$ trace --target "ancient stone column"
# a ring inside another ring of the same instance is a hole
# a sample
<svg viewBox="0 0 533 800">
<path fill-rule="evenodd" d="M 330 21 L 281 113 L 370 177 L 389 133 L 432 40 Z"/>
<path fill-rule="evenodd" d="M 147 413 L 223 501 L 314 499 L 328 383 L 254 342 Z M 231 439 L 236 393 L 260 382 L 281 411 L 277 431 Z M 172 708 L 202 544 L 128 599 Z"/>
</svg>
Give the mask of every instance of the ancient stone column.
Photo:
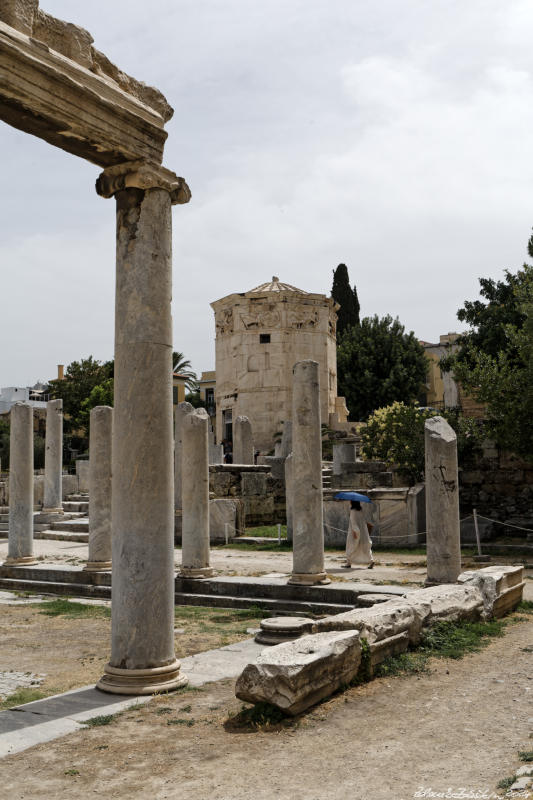
<svg viewBox="0 0 533 800">
<path fill-rule="evenodd" d="M 293 521 L 292 504 L 293 498 L 292 475 L 292 471 L 293 457 L 291 452 L 285 460 L 284 464 L 285 482 L 286 506 L 287 541 L 292 543 L 293 537 Z"/>
<path fill-rule="evenodd" d="M 444 418 L 437 416 L 425 421 L 425 460 L 426 502 L 427 584 L 454 583 L 461 571 L 458 467 L 456 434 Z"/>
<path fill-rule="evenodd" d="M 283 430 L 279 453 L 280 457 L 287 458 L 292 451 L 292 420 L 285 420 L 283 426 Z"/>
<path fill-rule="evenodd" d="M 247 416 L 238 416 L 233 425 L 233 464 L 254 464 L 254 451 L 252 435 L 252 429 L 250 421 Z"/>
<path fill-rule="evenodd" d="M 112 550 L 111 525 L 112 477 L 112 452 L 113 408 L 106 406 L 95 406 L 90 413 L 90 433 L 89 450 L 90 454 L 89 469 L 89 535 L 88 560 L 84 570 L 89 571 L 105 571 L 111 569 Z"/>
<path fill-rule="evenodd" d="M 293 569 L 289 583 L 309 585 L 319 583 L 329 583 L 324 567 L 322 456 L 319 383 L 319 367 L 318 362 L 307 360 L 296 363 L 293 369 L 293 411 L 292 416 L 293 438 L 291 487 L 292 493 Z"/>
<path fill-rule="evenodd" d="M 31 406 L 23 403 L 15 403 L 10 409 L 10 461 L 9 484 L 8 556 L 5 565 L 26 565 L 36 563 L 33 553 L 33 436 L 33 410 Z"/>
<path fill-rule="evenodd" d="M 63 513 L 62 500 L 62 459 L 63 437 L 63 399 L 56 399 L 47 402 L 45 444 L 45 461 L 43 513 Z"/>
<path fill-rule="evenodd" d="M 210 567 L 209 504 L 208 424 L 209 420 L 206 410 L 201 408 L 183 418 L 182 426 L 182 562 L 179 574 L 182 577 L 202 578 L 211 576 L 214 572 Z"/>
<path fill-rule="evenodd" d="M 189 402 L 181 402 L 176 407 L 174 414 L 174 508 L 176 512 L 182 509 L 182 426 L 184 418 L 195 411 L 193 407 Z"/>
<path fill-rule="evenodd" d="M 97 686 L 106 691 L 122 694 L 149 694 L 176 688 L 187 683 L 174 652 L 174 603 L 173 528 L 174 506 L 173 464 L 171 269 L 171 204 L 187 202 L 191 195 L 185 182 L 161 166 L 133 162 L 107 168 L 97 180 L 97 192 L 105 197 L 116 196 L 117 221 L 114 404 L 112 473 L 112 586 L 113 590 L 111 658 Z"/>
</svg>

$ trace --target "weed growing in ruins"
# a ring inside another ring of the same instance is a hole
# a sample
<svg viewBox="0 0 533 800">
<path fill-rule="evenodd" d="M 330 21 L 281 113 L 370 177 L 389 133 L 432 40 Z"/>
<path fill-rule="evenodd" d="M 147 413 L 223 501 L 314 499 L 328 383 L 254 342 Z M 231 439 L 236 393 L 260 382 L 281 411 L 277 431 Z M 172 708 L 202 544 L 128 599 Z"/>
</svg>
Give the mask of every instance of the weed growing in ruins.
<svg viewBox="0 0 533 800">
<path fill-rule="evenodd" d="M 498 784 L 497 783 L 497 788 L 506 791 L 510 788 L 512 784 L 516 781 L 517 777 L 518 776 L 514 775 L 501 780 L 500 780 Z"/>
<path fill-rule="evenodd" d="M 354 679 L 350 682 L 350 686 L 357 686 L 363 683 L 369 682 L 372 678 L 372 672 L 370 648 L 367 639 L 362 636 L 360 640 L 361 646 L 361 659 L 359 668 L 357 674 Z"/>
<path fill-rule="evenodd" d="M 251 707 L 241 706 L 241 711 L 234 714 L 229 714 L 225 726 L 229 729 L 235 729 L 268 730 L 282 725 L 291 725 L 293 720 L 288 720 L 283 712 L 275 706 L 267 702 L 260 702 Z"/>
<path fill-rule="evenodd" d="M 111 614 L 111 610 L 109 606 L 91 605 L 71 601 L 67 598 L 59 598 L 57 599 L 36 604 L 37 608 L 41 609 L 40 613 L 50 616 L 65 616 L 71 618 L 110 618 Z"/>
<path fill-rule="evenodd" d="M 185 725 L 191 728 L 195 724 L 195 720 L 193 719 L 178 718 L 175 718 L 167 720 L 167 725 Z"/>
<path fill-rule="evenodd" d="M 71 768 L 69 769 L 64 771 L 65 776 L 66 775 L 73 776 L 80 775 L 80 771 L 75 768 Z"/>
<path fill-rule="evenodd" d="M 427 663 L 429 656 L 422 652 L 408 652 L 387 658 L 374 669 L 374 677 L 387 677 L 396 676 L 402 674 L 407 675 L 427 673 L 428 671 Z"/>
<path fill-rule="evenodd" d="M 533 751 L 531 750 L 529 751 L 519 751 L 518 756 L 519 754 L 519 759 L 523 762 L 529 763 L 533 762 Z"/>
<path fill-rule="evenodd" d="M 105 726 L 111 724 L 117 718 L 118 714 L 111 714 L 109 715 L 100 715 L 93 717 L 81 722 L 82 725 L 89 727 L 96 727 Z"/>
<path fill-rule="evenodd" d="M 516 611 L 521 612 L 527 614 L 533 614 L 533 601 L 522 600 L 517 607 Z"/>
<path fill-rule="evenodd" d="M 0 702 L 0 710 L 4 710 L 28 703 L 43 699 L 52 694 L 56 693 L 57 690 L 53 689 L 44 690 L 37 688 L 27 687 L 29 688 L 21 688 Z"/>
<path fill-rule="evenodd" d="M 173 709 L 170 707 L 164 707 L 157 709 L 155 712 L 156 715 L 164 715 L 172 713 Z"/>
<path fill-rule="evenodd" d="M 439 622 L 432 626 L 424 633 L 421 646 L 421 651 L 439 657 L 459 659 L 469 652 L 477 652 L 488 644 L 490 638 L 503 636 L 505 622 L 498 620 L 492 620 L 488 622 Z"/>
</svg>

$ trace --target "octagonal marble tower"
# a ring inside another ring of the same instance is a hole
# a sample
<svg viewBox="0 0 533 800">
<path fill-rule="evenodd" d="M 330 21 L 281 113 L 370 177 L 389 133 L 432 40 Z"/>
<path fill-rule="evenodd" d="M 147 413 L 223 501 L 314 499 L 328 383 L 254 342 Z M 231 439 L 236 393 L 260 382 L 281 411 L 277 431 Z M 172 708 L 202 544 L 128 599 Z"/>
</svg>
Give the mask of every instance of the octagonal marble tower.
<svg viewBox="0 0 533 800">
<path fill-rule="evenodd" d="M 326 295 L 309 293 L 280 281 L 274 276 L 271 282 L 263 284 L 245 293 L 231 294 L 210 304 L 215 313 L 216 335 L 216 416 L 217 440 L 231 439 L 232 423 L 239 415 L 247 416 L 251 421 L 255 448 L 264 453 L 274 449 L 274 433 L 282 430 L 282 422 L 291 418 L 292 386 L 292 369 L 296 362 L 309 359 L 319 362 L 321 420 L 327 425 L 330 413 L 336 412 L 337 381 L 336 358 L 336 325 L 338 304 Z"/>
</svg>

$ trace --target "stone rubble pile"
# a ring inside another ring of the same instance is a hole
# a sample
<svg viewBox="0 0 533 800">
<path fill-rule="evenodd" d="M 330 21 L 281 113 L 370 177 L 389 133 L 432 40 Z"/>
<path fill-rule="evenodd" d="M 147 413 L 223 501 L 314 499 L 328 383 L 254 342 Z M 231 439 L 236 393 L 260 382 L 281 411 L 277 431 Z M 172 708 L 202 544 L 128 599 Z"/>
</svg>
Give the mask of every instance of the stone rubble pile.
<svg viewBox="0 0 533 800">
<path fill-rule="evenodd" d="M 406 596 L 366 608 L 360 608 L 314 621 L 306 635 L 300 635 L 301 629 L 295 632 L 297 639 L 265 648 L 255 662 L 246 666 L 236 682 L 236 697 L 251 703 L 269 702 L 288 714 L 295 715 L 335 692 L 341 686 L 354 678 L 361 664 L 361 640 L 365 640 L 369 648 L 369 673 L 387 657 L 403 652 L 419 643 L 424 629 L 439 621 L 485 620 L 491 617 L 500 617 L 517 606 L 523 597 L 523 566 L 494 566 L 460 574 L 457 584 L 446 584 L 410 591 Z"/>
</svg>

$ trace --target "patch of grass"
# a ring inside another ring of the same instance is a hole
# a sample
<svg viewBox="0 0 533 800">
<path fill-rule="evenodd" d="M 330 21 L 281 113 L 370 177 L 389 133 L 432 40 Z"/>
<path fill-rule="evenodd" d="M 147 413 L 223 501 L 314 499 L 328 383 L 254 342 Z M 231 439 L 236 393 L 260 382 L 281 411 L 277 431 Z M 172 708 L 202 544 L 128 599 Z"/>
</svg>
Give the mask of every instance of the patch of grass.
<svg viewBox="0 0 533 800">
<path fill-rule="evenodd" d="M 41 609 L 40 613 L 54 617 L 61 616 L 65 616 L 69 618 L 111 618 L 111 611 L 110 607 L 97 605 L 88 605 L 72 601 L 67 598 L 58 598 L 58 599 L 35 604 L 35 607 Z"/>
<path fill-rule="evenodd" d="M 261 543 L 241 542 L 235 541 L 227 545 L 212 545 L 212 549 L 232 549 L 254 551 L 265 551 L 286 552 L 292 550 L 292 543 L 282 539 L 281 544 L 278 544 L 277 539 L 271 542 Z"/>
<path fill-rule="evenodd" d="M 516 781 L 517 777 L 518 776 L 514 775 L 503 779 L 497 784 L 497 788 L 506 791 L 510 788 L 512 784 Z"/>
<path fill-rule="evenodd" d="M 192 708 L 193 707 L 189 704 L 183 707 L 179 710 L 185 713 L 187 713 L 191 712 Z"/>
<path fill-rule="evenodd" d="M 191 728 L 195 724 L 195 720 L 193 719 L 178 718 L 175 718 L 167 720 L 167 725 L 185 725 Z"/>
<path fill-rule="evenodd" d="M 361 646 L 361 659 L 359 668 L 357 674 L 350 684 L 352 686 L 356 686 L 368 682 L 372 679 L 372 673 L 370 651 L 367 639 L 363 636 L 360 640 Z"/>
<path fill-rule="evenodd" d="M 438 622 L 425 632 L 422 639 L 421 650 L 430 655 L 446 658 L 461 659 L 466 653 L 477 652 L 488 645 L 490 638 L 502 636 L 504 632 L 505 622 L 500 620 L 492 620 L 487 622 L 470 622 L 466 621 L 454 622 Z"/>
<path fill-rule="evenodd" d="M 72 776 L 79 775 L 80 773 L 78 769 L 74 768 L 70 768 L 70 769 L 64 771 L 64 774 L 67 775 Z"/>
<path fill-rule="evenodd" d="M 230 728 L 234 728 L 256 730 L 268 730 L 277 727 L 281 724 L 286 723 L 290 724 L 285 715 L 279 708 L 267 702 L 260 702 L 250 707 L 242 706 L 240 712 L 229 716 L 226 722 L 226 726 Z"/>
<path fill-rule="evenodd" d="M 531 751 L 519 751 L 518 756 L 519 754 L 519 759 L 523 762 L 529 763 L 533 762 L 533 750 L 529 750 Z"/>
<path fill-rule="evenodd" d="M 44 690 L 37 688 L 26 687 L 28 688 L 21 688 L 0 702 L 0 710 L 4 710 L 28 703 L 43 699 L 50 695 L 55 693 L 56 689 Z"/>
<path fill-rule="evenodd" d="M 516 611 L 521 612 L 527 614 L 533 614 L 533 601 L 522 600 L 517 607 Z"/>
<path fill-rule="evenodd" d="M 109 715 L 100 715 L 93 717 L 81 722 L 82 725 L 89 727 L 96 727 L 105 726 L 111 724 L 117 718 L 118 714 L 111 714 Z"/>
<path fill-rule="evenodd" d="M 164 715 L 172 713 L 173 709 L 170 707 L 164 707 L 157 709 L 155 712 L 156 715 Z"/>
<path fill-rule="evenodd" d="M 409 675 L 427 673 L 428 671 L 427 663 L 429 656 L 422 652 L 417 651 L 415 652 L 408 652 L 389 657 L 375 668 L 374 673 L 374 677 L 390 677 L 400 675 Z"/>
<path fill-rule="evenodd" d="M 247 536 L 261 537 L 278 538 L 278 530 L 277 525 L 272 525 L 268 526 L 256 526 L 245 530 Z M 287 539 L 287 525 L 281 525 L 281 539 Z"/>
</svg>

